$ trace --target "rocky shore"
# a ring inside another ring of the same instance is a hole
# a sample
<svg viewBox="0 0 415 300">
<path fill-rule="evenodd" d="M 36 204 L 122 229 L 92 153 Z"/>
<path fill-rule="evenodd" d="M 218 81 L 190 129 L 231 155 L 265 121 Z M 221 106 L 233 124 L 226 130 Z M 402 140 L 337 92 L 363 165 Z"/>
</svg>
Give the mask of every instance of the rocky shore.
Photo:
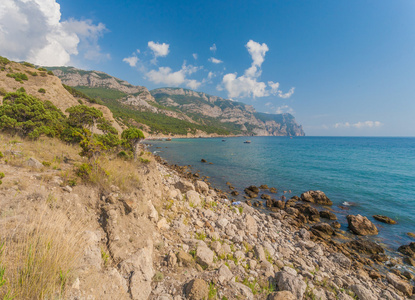
<svg viewBox="0 0 415 300">
<path fill-rule="evenodd" d="M 363 236 L 377 233 L 377 229 L 367 218 L 360 216 L 348 216 L 350 230 L 356 234 L 356 239 L 347 238 L 341 230 L 336 217 L 328 207 L 333 204 L 322 191 L 310 191 L 286 201 L 263 197 L 272 213 L 266 214 L 251 207 L 253 200 L 231 203 L 228 194 L 214 188 L 184 167 L 169 166 L 161 161 L 157 167 L 162 175 L 166 199 L 157 223 L 161 236 L 160 244 L 162 251 L 157 251 L 155 268 L 164 278 L 158 282 L 153 282 L 150 299 L 361 299 L 409 299 L 413 293 L 413 274 L 403 268 L 402 258 L 389 257 L 381 246 Z M 257 198 L 261 191 L 259 187 L 250 186 L 245 190 L 246 198 Z M 324 208 L 320 211 L 309 204 L 318 204 Z M 412 254 L 408 252 L 407 261 Z"/>
</svg>

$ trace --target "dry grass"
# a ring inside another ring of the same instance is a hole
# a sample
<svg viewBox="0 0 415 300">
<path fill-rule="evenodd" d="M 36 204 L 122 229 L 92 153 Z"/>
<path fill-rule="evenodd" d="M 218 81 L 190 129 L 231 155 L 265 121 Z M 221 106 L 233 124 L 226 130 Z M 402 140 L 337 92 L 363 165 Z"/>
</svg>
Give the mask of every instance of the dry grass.
<svg viewBox="0 0 415 300">
<path fill-rule="evenodd" d="M 65 298 L 65 290 L 73 271 L 76 267 L 81 253 L 80 235 L 84 227 L 79 224 L 70 223 L 64 212 L 49 209 L 44 203 L 34 217 L 30 218 L 29 214 L 20 220 L 17 224 L 7 225 L 14 222 L 8 222 L 7 218 L 2 220 L 1 240 L 0 270 L 3 270 L 3 287 L 0 283 L 0 298 L 6 300 L 8 296 L 17 299 L 60 299 Z"/>
</svg>

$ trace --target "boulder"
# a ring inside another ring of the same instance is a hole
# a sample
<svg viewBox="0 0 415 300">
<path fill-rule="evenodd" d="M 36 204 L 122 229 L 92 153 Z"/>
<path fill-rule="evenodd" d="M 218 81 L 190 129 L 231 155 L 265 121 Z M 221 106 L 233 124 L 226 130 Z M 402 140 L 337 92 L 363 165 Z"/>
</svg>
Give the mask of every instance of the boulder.
<svg viewBox="0 0 415 300">
<path fill-rule="evenodd" d="M 259 188 L 253 185 L 252 185 L 248 187 L 244 190 L 249 190 L 257 194 L 259 193 Z"/>
<path fill-rule="evenodd" d="M 373 293 L 368 289 L 361 284 L 355 284 L 350 287 L 352 291 L 356 294 L 359 300 L 377 300 L 377 297 L 373 295 Z"/>
<path fill-rule="evenodd" d="M 239 192 L 234 190 L 234 191 L 231 192 L 231 195 L 234 196 L 238 196 L 239 194 Z"/>
<path fill-rule="evenodd" d="M 404 245 L 399 247 L 398 250 L 399 252 L 408 256 L 411 258 L 415 259 L 415 242 L 412 242 L 408 245 Z"/>
<path fill-rule="evenodd" d="M 349 248 L 356 251 L 357 252 L 365 254 L 375 254 L 384 253 L 384 249 L 379 245 L 371 241 L 362 239 L 358 239 L 346 243 L 345 245 Z"/>
<path fill-rule="evenodd" d="M 333 203 L 325 194 L 324 192 L 320 191 L 308 191 L 302 194 L 301 195 L 301 199 L 302 201 L 314 203 L 322 205 L 330 205 L 330 207 Z"/>
<path fill-rule="evenodd" d="M 246 228 L 249 233 L 254 235 L 257 234 L 258 230 L 258 226 L 256 221 L 252 216 L 247 214 L 244 221 L 245 221 L 245 224 Z"/>
<path fill-rule="evenodd" d="M 175 187 L 180 190 L 180 192 L 185 193 L 188 191 L 193 190 L 195 190 L 195 188 L 193 184 L 189 181 L 182 179 L 175 184 Z"/>
<path fill-rule="evenodd" d="M 200 205 L 202 201 L 201 202 L 200 194 L 193 190 L 190 190 L 186 192 L 186 197 L 187 201 L 193 205 L 194 206 L 198 206 Z"/>
<path fill-rule="evenodd" d="M 412 285 L 407 282 L 403 280 L 398 276 L 394 274 L 389 272 L 386 277 L 389 283 L 393 285 L 395 288 L 403 293 L 407 296 L 411 296 L 413 292 L 413 288 Z"/>
<path fill-rule="evenodd" d="M 37 169 L 39 169 L 43 167 L 43 164 L 38 161 L 37 159 L 33 158 L 29 158 L 25 163 L 26 166 L 29 167 Z"/>
<path fill-rule="evenodd" d="M 206 163 L 207 161 L 207 160 L 202 158 L 201 161 L 202 163 Z"/>
<path fill-rule="evenodd" d="M 266 258 L 264 250 L 262 246 L 258 245 L 257 244 L 254 248 L 254 251 L 255 255 L 259 262 L 266 261 Z"/>
<path fill-rule="evenodd" d="M 376 226 L 369 220 L 367 218 L 360 215 L 347 215 L 347 219 L 349 228 L 352 232 L 358 235 L 376 235 L 378 234 L 378 230 Z"/>
<path fill-rule="evenodd" d="M 277 194 L 277 189 L 273 187 L 272 186 L 269 190 L 270 192 L 275 194 L 276 192 Z"/>
<path fill-rule="evenodd" d="M 196 253 L 196 260 L 201 266 L 206 268 L 212 265 L 213 263 L 213 259 L 214 255 L 213 251 L 206 247 L 198 247 Z"/>
<path fill-rule="evenodd" d="M 247 194 L 247 196 L 250 198 L 256 198 L 258 197 L 258 193 L 256 193 L 251 190 L 247 188 L 243 191 Z"/>
<path fill-rule="evenodd" d="M 223 284 L 229 281 L 233 278 L 233 274 L 232 273 L 227 266 L 223 264 L 218 270 L 217 273 L 217 277 L 220 283 Z"/>
<path fill-rule="evenodd" d="M 239 296 L 239 299 L 254 300 L 254 296 L 251 289 L 247 286 L 239 282 L 237 282 L 231 281 L 230 284 L 232 291 L 236 294 L 242 295 L 244 297 L 240 298 Z M 207 297 L 206 299 L 208 299 Z"/>
<path fill-rule="evenodd" d="M 380 215 L 373 215 L 373 218 L 378 221 L 389 224 L 395 224 L 398 223 L 394 220 L 386 216 Z"/>
<path fill-rule="evenodd" d="M 207 195 L 209 191 L 209 187 L 208 184 L 203 181 L 198 180 L 195 184 L 195 188 L 198 193 L 205 195 Z"/>
<path fill-rule="evenodd" d="M 182 250 L 178 252 L 177 256 L 177 260 L 182 263 L 182 265 L 186 267 L 190 267 L 195 265 L 195 262 L 193 258 L 190 254 L 187 253 Z"/>
<path fill-rule="evenodd" d="M 203 300 L 208 299 L 209 295 L 209 288 L 207 282 L 201 279 L 193 279 L 186 285 L 185 292 L 187 299 L 192 300 Z"/>
<path fill-rule="evenodd" d="M 333 213 L 327 210 L 323 210 L 325 211 L 320 211 L 319 215 L 320 215 L 321 218 L 323 218 L 331 220 L 337 220 L 337 216 Z"/>
<path fill-rule="evenodd" d="M 267 194 L 262 194 L 261 197 L 261 199 L 267 200 L 271 200 L 271 195 Z"/>
<path fill-rule="evenodd" d="M 313 225 L 311 228 L 311 232 L 315 235 L 321 238 L 326 239 L 330 239 L 333 234 L 334 236 L 334 230 L 329 224 L 325 223 L 320 223 Z"/>
<path fill-rule="evenodd" d="M 267 299 L 270 300 L 296 300 L 296 299 L 293 294 L 289 291 L 278 291 L 280 292 L 275 292 L 270 294 Z"/>
<path fill-rule="evenodd" d="M 408 232 L 407 235 L 413 238 L 415 238 L 415 233 L 411 232 Z"/>
<path fill-rule="evenodd" d="M 275 277 L 278 289 L 281 291 L 288 291 L 292 293 L 295 297 L 295 299 L 303 299 L 303 296 L 306 290 L 307 286 L 305 282 L 296 276 L 287 272 L 283 271 L 276 273 L 276 277 Z"/>
</svg>

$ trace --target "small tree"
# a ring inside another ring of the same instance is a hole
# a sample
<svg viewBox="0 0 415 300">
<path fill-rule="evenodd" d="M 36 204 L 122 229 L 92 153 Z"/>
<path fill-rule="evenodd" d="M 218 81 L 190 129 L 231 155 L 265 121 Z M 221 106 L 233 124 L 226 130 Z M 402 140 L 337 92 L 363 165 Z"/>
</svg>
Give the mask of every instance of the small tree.
<svg viewBox="0 0 415 300">
<path fill-rule="evenodd" d="M 136 159 L 137 153 L 137 146 L 140 141 L 140 140 L 145 138 L 144 135 L 141 130 L 140 130 L 136 128 L 129 128 L 123 131 L 121 136 L 127 146 L 132 150 L 134 155 L 134 159 Z"/>
</svg>

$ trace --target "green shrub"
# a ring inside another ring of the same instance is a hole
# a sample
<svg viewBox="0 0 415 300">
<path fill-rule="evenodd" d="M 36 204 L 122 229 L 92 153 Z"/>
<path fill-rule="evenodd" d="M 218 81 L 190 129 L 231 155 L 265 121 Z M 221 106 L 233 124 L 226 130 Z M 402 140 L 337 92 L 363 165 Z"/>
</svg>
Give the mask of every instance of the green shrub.
<svg viewBox="0 0 415 300">
<path fill-rule="evenodd" d="M 16 90 L 16 92 L 23 93 L 24 93 L 27 91 L 23 88 L 25 87 L 20 87 L 20 88 Z"/>
<path fill-rule="evenodd" d="M 83 163 L 78 167 L 76 171 L 76 175 L 83 179 L 88 179 L 92 171 L 92 167 L 91 164 L 85 163 Z"/>
<path fill-rule="evenodd" d="M 4 155 L 0 150 L 0 158 L 3 158 L 4 156 Z"/>
<path fill-rule="evenodd" d="M 51 166 L 51 162 L 45 161 L 43 161 L 42 164 L 43 165 L 47 167 L 50 167 Z"/>
<path fill-rule="evenodd" d="M 28 79 L 27 75 L 23 73 L 9 73 L 5 76 L 12 78 L 13 78 L 17 81 L 22 82 L 23 80 L 27 81 Z"/>
<path fill-rule="evenodd" d="M 137 146 L 140 140 L 145 138 L 144 135 L 141 130 L 140 130 L 136 128 L 129 128 L 123 131 L 121 136 L 123 140 L 124 145 L 128 148 L 133 151 L 134 157 L 135 159 L 137 155 L 136 150 L 137 152 Z"/>
<path fill-rule="evenodd" d="M 102 102 L 96 99 L 92 98 L 88 96 L 82 92 L 77 90 L 74 88 L 64 84 L 62 84 L 65 89 L 75 97 L 80 98 L 82 98 L 86 100 L 91 103 L 103 104 L 102 103 Z"/>
<path fill-rule="evenodd" d="M 22 62 L 24 63 L 20 63 L 23 65 L 29 67 L 35 68 L 36 67 L 32 64 L 28 62 Z"/>
<path fill-rule="evenodd" d="M 6 90 L 4 89 L 6 88 L 1 87 L 0 90 L 0 96 L 3 96 L 7 94 Z"/>
<path fill-rule="evenodd" d="M 1 179 L 3 179 L 5 176 L 6 175 L 2 172 L 0 172 L 0 185 L 2 184 L 2 180 Z"/>
<path fill-rule="evenodd" d="M 132 156 L 127 153 L 127 152 L 123 150 L 121 151 L 116 155 L 120 158 L 125 160 L 129 160 L 132 159 Z"/>
<path fill-rule="evenodd" d="M 103 117 L 103 116 L 102 112 L 95 108 L 86 106 L 87 105 L 78 105 L 69 108 L 65 111 L 69 113 L 69 115 L 68 122 L 70 126 L 81 128 L 87 126 L 85 127 L 90 127 L 94 125 L 99 119 Z"/>
<path fill-rule="evenodd" d="M 34 72 L 30 71 L 25 71 L 32 76 L 38 76 L 38 73 L 33 71 Z"/>
<path fill-rule="evenodd" d="M 11 61 L 6 58 L 1 56 L 0 57 L 0 64 L 4 66 L 5 65 L 9 63 Z"/>
<path fill-rule="evenodd" d="M 38 68 L 39 71 L 47 71 L 47 69 L 42 67 Z"/>
<path fill-rule="evenodd" d="M 48 75 L 52 75 L 53 77 L 54 73 L 52 71 L 48 71 L 47 73 Z"/>
<path fill-rule="evenodd" d="M 40 93 L 45 94 L 46 92 L 47 91 L 43 88 L 41 88 L 37 91 Z"/>
</svg>

